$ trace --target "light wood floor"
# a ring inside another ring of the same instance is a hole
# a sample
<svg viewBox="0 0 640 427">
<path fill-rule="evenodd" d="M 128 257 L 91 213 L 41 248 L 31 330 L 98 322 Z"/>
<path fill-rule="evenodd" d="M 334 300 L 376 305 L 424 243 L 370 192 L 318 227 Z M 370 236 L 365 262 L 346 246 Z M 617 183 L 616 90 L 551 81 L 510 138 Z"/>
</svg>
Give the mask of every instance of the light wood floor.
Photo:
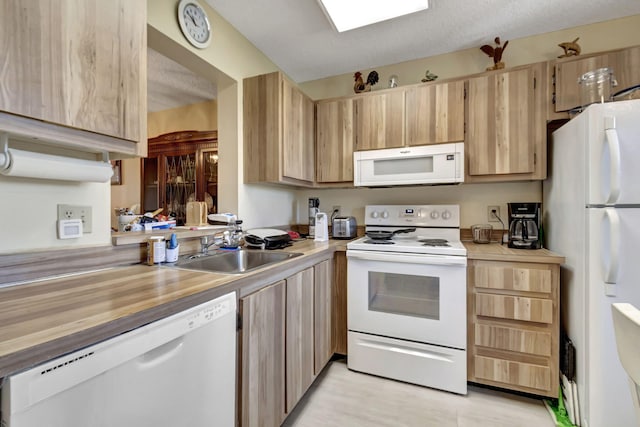
<svg viewBox="0 0 640 427">
<path fill-rule="evenodd" d="M 358 427 L 362 426 L 415 427 L 551 427 L 555 425 L 545 408 L 542 401 L 478 387 L 469 387 L 468 396 L 463 396 L 350 371 L 347 368 L 346 361 L 338 360 L 330 363 L 289 416 L 283 425 L 287 427 Z"/>
</svg>

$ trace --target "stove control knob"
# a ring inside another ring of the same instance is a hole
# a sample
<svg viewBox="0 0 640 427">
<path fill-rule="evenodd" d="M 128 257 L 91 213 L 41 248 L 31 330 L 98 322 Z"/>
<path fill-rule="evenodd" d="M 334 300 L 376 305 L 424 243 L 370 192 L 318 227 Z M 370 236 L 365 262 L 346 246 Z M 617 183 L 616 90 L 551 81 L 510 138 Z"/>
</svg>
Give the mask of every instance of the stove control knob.
<svg viewBox="0 0 640 427">
<path fill-rule="evenodd" d="M 387 219 L 389 217 L 389 213 L 387 211 L 383 211 L 385 212 L 382 212 L 382 218 Z"/>
<path fill-rule="evenodd" d="M 446 210 L 441 213 L 442 219 L 447 220 L 451 218 L 452 216 L 451 212 L 447 210 Z"/>
<path fill-rule="evenodd" d="M 371 214 L 372 218 L 378 218 L 379 214 L 377 211 L 373 211 Z"/>
<path fill-rule="evenodd" d="M 432 211 L 430 215 L 431 218 L 435 220 L 438 219 L 439 215 L 440 214 L 436 211 Z"/>
</svg>

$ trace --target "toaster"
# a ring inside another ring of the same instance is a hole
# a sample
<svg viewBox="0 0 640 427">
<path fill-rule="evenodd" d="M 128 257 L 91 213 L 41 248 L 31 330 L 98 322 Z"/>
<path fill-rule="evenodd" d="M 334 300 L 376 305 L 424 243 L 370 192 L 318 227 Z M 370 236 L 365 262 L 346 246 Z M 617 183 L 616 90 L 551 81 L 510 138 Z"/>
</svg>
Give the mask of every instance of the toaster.
<svg viewBox="0 0 640 427">
<path fill-rule="evenodd" d="M 339 216 L 333 219 L 332 226 L 332 237 L 335 239 L 351 239 L 356 237 L 356 230 L 357 226 L 355 218 L 352 216 L 343 217 Z"/>
</svg>

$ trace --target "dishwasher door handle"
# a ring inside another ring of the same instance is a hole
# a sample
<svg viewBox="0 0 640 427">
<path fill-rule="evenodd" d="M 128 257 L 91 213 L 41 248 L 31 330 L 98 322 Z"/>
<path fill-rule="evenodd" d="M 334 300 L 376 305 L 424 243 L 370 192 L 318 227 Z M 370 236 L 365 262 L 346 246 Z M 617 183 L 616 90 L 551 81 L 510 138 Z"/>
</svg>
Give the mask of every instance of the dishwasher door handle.
<svg viewBox="0 0 640 427">
<path fill-rule="evenodd" d="M 138 363 L 143 368 L 152 368 L 157 366 L 172 358 L 178 354 L 182 348 L 184 343 L 184 337 L 182 336 L 175 339 L 146 352 L 138 357 Z"/>
</svg>

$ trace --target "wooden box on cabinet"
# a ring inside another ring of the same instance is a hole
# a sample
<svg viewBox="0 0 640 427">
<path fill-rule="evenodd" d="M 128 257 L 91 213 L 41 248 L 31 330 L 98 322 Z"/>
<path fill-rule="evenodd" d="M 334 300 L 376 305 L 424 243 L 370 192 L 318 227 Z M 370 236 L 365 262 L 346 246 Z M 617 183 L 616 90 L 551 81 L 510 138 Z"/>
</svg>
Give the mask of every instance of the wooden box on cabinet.
<svg viewBox="0 0 640 427">
<path fill-rule="evenodd" d="M 314 102 L 309 98 L 279 72 L 245 78 L 243 86 L 244 134 L 244 178 L 246 183 L 286 183 L 295 185 L 308 186 L 313 184 L 315 176 L 314 139 Z"/>
<path fill-rule="evenodd" d="M 554 107 L 556 112 L 568 111 L 581 105 L 580 88 L 578 80 L 584 73 L 606 67 L 611 68 L 618 85 L 612 89 L 612 94 L 640 84 L 640 45 L 623 49 L 573 57 L 558 60 L 555 65 Z"/>
<path fill-rule="evenodd" d="M 154 211 L 162 206 L 165 214 L 175 213 L 177 225 L 183 225 L 186 218 L 186 202 L 191 201 L 203 201 L 207 202 L 209 213 L 215 213 L 217 209 L 217 175 L 218 158 L 217 131 L 180 131 L 162 135 L 148 140 L 149 154 L 147 158 L 142 159 L 142 183 L 141 187 L 144 212 Z"/>
<path fill-rule="evenodd" d="M 557 397 L 559 370 L 559 265 L 531 263 L 470 260 L 468 269 L 468 381 L 550 397 Z"/>
<path fill-rule="evenodd" d="M 87 0 L 58 2 L 38 1 L 19 2 L 13 1 L 2 2 L 3 30 L 0 34 L 0 45 L 3 51 L 2 78 L 3 95 L 0 99 L 0 119 L 28 125 L 32 132 L 41 132 L 61 145 L 93 152 L 108 152 L 139 156 L 146 155 L 146 26 L 146 2 L 123 0 L 107 1 Z M 12 117 L 1 112 L 18 116 Z"/>
</svg>

